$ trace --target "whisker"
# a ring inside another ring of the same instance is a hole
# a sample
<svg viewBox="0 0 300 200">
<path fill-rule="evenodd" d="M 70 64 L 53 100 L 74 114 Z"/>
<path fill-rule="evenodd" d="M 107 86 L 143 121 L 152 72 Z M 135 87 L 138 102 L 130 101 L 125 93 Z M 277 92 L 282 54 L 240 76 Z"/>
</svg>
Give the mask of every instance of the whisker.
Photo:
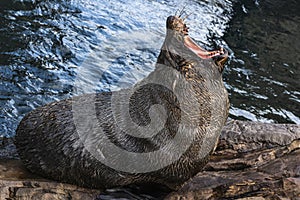
<svg viewBox="0 0 300 200">
<path fill-rule="evenodd" d="M 176 17 L 179 10 L 179 8 L 178 8 L 175 13 L 175 15 Z"/>
<path fill-rule="evenodd" d="M 179 18 L 181 18 L 181 17 L 185 12 L 185 8 L 187 7 L 187 3 L 182 9 L 179 14 Z"/>
<path fill-rule="evenodd" d="M 193 12 L 192 12 L 188 14 L 183 18 L 183 21 L 185 21 L 189 16 L 193 14 Z"/>
</svg>

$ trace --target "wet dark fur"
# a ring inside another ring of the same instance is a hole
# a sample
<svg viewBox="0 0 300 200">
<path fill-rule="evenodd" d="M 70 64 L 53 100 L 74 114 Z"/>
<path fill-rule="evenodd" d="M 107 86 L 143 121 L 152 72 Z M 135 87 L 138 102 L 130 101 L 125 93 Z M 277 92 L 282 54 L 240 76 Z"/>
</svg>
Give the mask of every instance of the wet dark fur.
<svg viewBox="0 0 300 200">
<path fill-rule="evenodd" d="M 200 106 L 199 111 L 190 122 L 199 127 L 195 132 L 194 141 L 187 151 L 174 163 L 162 169 L 153 172 L 132 174 L 116 171 L 104 165 L 92 156 L 81 144 L 73 121 L 72 100 L 80 100 L 82 108 L 89 103 L 88 99 L 94 98 L 95 107 L 99 125 L 114 144 L 128 151 L 137 152 L 149 152 L 154 151 L 164 146 L 165 142 L 173 138 L 177 131 L 182 114 L 179 101 L 171 91 L 161 85 L 150 84 L 140 87 L 140 82 L 131 89 L 135 92 L 130 101 L 130 115 L 134 122 L 142 126 L 150 124 L 149 109 L 154 104 L 163 105 L 167 113 L 167 120 L 162 130 L 150 139 L 136 138 L 117 129 L 110 106 L 112 93 L 89 94 L 49 104 L 39 108 L 27 114 L 19 124 L 16 134 L 15 141 L 20 157 L 29 170 L 33 172 L 49 178 L 86 187 L 99 188 L 107 188 L 134 183 L 155 182 L 164 184 L 171 188 L 175 188 L 199 172 L 207 162 L 208 156 L 214 149 L 213 144 L 207 150 L 205 158 L 197 159 L 201 147 L 205 142 L 203 138 L 212 125 L 216 128 L 214 141 L 216 142 L 228 114 L 228 97 L 222 81 L 221 73 L 213 60 L 202 60 L 185 47 L 178 37 L 182 37 L 182 32 L 168 30 L 162 50 L 158 58 L 156 69 L 142 82 L 152 79 L 160 80 L 167 79 L 174 82 L 181 76 L 185 78 L 197 95 L 197 100 Z M 167 74 L 161 73 L 164 67 L 171 67 L 177 69 Z M 169 17 L 167 23 L 167 28 L 175 28 L 169 25 L 176 20 Z M 216 107 L 219 112 L 211 114 L 212 107 Z M 186 93 L 188 103 L 189 91 L 183 90 L 181 92 Z M 125 89 L 116 93 L 128 92 Z M 82 112 L 82 116 L 90 114 Z M 194 105 L 189 105 L 192 111 Z M 96 134 L 95 142 L 98 136 Z"/>
</svg>

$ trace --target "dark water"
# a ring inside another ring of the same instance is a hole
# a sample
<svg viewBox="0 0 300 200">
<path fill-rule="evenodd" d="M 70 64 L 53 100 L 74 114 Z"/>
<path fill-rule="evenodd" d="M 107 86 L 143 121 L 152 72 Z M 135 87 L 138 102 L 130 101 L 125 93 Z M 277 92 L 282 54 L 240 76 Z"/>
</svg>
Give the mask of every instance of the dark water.
<svg viewBox="0 0 300 200">
<path fill-rule="evenodd" d="M 82 93 L 109 90 L 117 90 L 123 87 L 128 87 L 140 80 L 154 69 L 154 65 L 164 38 L 166 18 L 185 6 L 187 13 L 192 13 L 187 21 L 190 28 L 190 33 L 200 44 L 209 50 L 222 45 L 230 51 L 230 58 L 224 74 L 225 83 L 230 95 L 231 106 L 230 113 L 231 118 L 256 121 L 300 124 L 300 39 L 300 3 L 295 0 L 280 1 L 276 0 L 247 0 L 241 1 L 217 0 L 211 1 L 199 0 L 185 1 L 167 0 L 163 1 L 157 0 L 117 0 L 111 1 L 55 0 L 51 1 L 29 0 L 0 0 L 0 136 L 13 136 L 18 123 L 26 113 L 41 105 Z M 130 189 L 126 189 L 120 193 L 128 193 L 126 198 L 135 199 L 155 199 L 156 197 L 138 197 L 130 193 Z M 108 196 L 102 195 L 100 199 L 112 199 L 108 191 Z M 117 191 L 115 199 L 122 199 Z"/>
<path fill-rule="evenodd" d="M 165 35 L 165 21 L 167 17 L 186 5 L 188 13 L 193 13 L 189 18 L 189 24 L 192 28 L 192 34 L 196 39 L 209 47 L 207 36 L 212 32 L 222 35 L 230 18 L 232 3 L 225 1 L 217 1 L 213 3 L 198 1 L 123 1 L 119 0 L 113 1 L 92 1 L 74 0 L 38 1 L 30 0 L 18 1 L 2 0 L 0 4 L 0 80 L 0 136 L 13 136 L 18 123 L 25 114 L 37 107 L 53 101 L 69 97 L 79 93 L 106 90 L 116 90 L 122 87 L 128 87 L 140 80 L 152 71 Z"/>
<path fill-rule="evenodd" d="M 224 38 L 232 51 L 232 58 L 225 74 L 225 80 L 230 93 L 231 107 L 231 116 L 234 118 L 246 119 L 254 121 L 285 123 L 295 123 L 300 124 L 300 37 L 300 2 L 295 0 L 279 1 L 273 0 L 257 1 L 240 1 L 244 3 L 236 3 L 234 9 L 234 14 L 233 18 L 230 22 Z"/>
</svg>

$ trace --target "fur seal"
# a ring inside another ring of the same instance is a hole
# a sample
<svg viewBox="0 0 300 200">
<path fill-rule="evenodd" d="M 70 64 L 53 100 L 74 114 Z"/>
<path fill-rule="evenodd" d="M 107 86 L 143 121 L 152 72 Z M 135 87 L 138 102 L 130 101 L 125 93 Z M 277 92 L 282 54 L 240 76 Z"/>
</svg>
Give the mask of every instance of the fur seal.
<svg viewBox="0 0 300 200">
<path fill-rule="evenodd" d="M 181 16 L 169 16 L 166 23 L 167 30 L 166 37 L 157 61 L 155 70 L 144 79 L 130 88 L 118 91 L 93 94 L 86 94 L 73 98 L 51 103 L 33 110 L 24 117 L 16 130 L 15 141 L 20 158 L 28 169 L 32 172 L 54 180 L 91 188 L 109 188 L 136 183 L 160 183 L 174 189 L 199 172 L 207 162 L 209 155 L 213 152 L 222 128 L 228 115 L 229 106 L 228 95 L 222 80 L 222 73 L 227 56 L 226 50 L 207 51 L 197 45 L 188 35 L 188 28 Z M 106 151 L 110 142 L 116 151 Z M 128 112 L 122 113 L 124 104 Z M 120 124 L 130 118 L 130 123 Z M 97 121 L 95 126 L 91 119 Z M 120 156 L 118 152 L 126 154 Z"/>
</svg>

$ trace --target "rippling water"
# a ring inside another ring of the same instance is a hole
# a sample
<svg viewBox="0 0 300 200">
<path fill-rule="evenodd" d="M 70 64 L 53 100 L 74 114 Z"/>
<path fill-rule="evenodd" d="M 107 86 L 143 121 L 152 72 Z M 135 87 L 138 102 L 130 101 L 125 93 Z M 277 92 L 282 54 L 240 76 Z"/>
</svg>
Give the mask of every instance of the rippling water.
<svg viewBox="0 0 300 200">
<path fill-rule="evenodd" d="M 1 1 L 0 8 L 1 8 L 0 19 L 1 26 L 0 33 L 0 75 L 1 79 L 0 86 L 0 103 L 1 107 L 0 116 L 0 135 L 13 136 L 18 123 L 25 114 L 36 107 L 83 92 L 110 90 L 116 90 L 122 87 L 128 87 L 140 80 L 153 70 L 158 55 L 165 35 L 165 22 L 166 18 L 185 6 L 187 11 L 190 15 L 188 23 L 191 28 L 191 34 L 200 42 L 209 47 L 208 37 L 212 32 L 221 37 L 229 21 L 232 6 L 229 1 L 216 1 L 212 2 L 200 1 L 125 1 L 118 0 L 112 1 L 86 1 L 81 0 L 49 1 L 8 1 Z"/>
<path fill-rule="evenodd" d="M 123 1 L 119 0 L 109 1 L 58 0 L 54 1 L 17 0 L 13 1 L 3 0 L 0 4 L 0 107 L 0 135 L 13 136 L 18 123 L 24 114 L 37 107 L 53 101 L 65 98 L 81 93 L 108 90 L 116 90 L 124 87 L 128 87 L 140 80 L 153 70 L 155 62 L 165 35 L 165 18 L 185 6 L 187 14 L 191 14 L 187 21 L 191 29 L 190 33 L 199 43 L 209 49 L 224 46 L 231 51 L 231 57 L 224 75 L 226 86 L 230 94 L 231 106 L 230 117 L 255 121 L 300 123 L 300 104 L 299 67 L 300 62 L 299 53 L 299 31 L 300 17 L 298 13 L 299 4 L 295 0 L 281 1 L 252 1 L 234 2 L 225 0 L 207 1 L 202 0 L 186 1 Z"/>
<path fill-rule="evenodd" d="M 82 93 L 109 90 L 117 90 L 123 87 L 128 87 L 140 80 L 152 71 L 165 35 L 165 21 L 168 16 L 175 14 L 176 10 L 186 7 L 187 14 L 191 14 L 187 21 L 190 28 L 190 33 L 200 44 L 208 49 L 224 46 L 230 51 L 230 59 L 224 74 L 225 83 L 230 95 L 231 106 L 230 117 L 255 121 L 294 123 L 300 124 L 300 68 L 300 34 L 300 28 L 299 3 L 295 0 L 280 1 L 274 0 L 261 1 L 257 0 L 234 1 L 224 0 L 199 0 L 185 1 L 167 0 L 163 1 L 157 0 L 115 0 L 111 1 L 65 0 L 42 1 L 38 0 L 1 0 L 0 6 L 0 136 L 13 136 L 18 123 L 25 114 L 37 107 L 53 101 L 66 98 Z M 135 199 L 156 199 L 147 195 L 140 197 L 130 193 L 130 189 L 126 189 L 120 193 L 126 193 L 126 198 Z M 111 199 L 112 195 L 109 191 L 107 195 L 103 194 L 99 199 Z M 119 194 L 115 191 L 115 199 L 121 198 Z"/>
</svg>

